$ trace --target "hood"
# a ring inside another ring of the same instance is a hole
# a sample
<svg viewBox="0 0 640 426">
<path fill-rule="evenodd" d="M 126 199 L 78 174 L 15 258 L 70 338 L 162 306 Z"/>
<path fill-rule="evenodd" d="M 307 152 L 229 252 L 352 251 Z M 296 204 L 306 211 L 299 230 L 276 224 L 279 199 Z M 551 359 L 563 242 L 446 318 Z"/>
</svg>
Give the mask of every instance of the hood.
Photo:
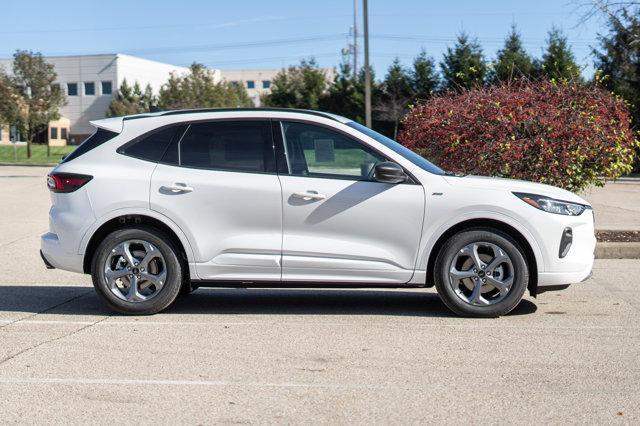
<svg viewBox="0 0 640 426">
<path fill-rule="evenodd" d="M 446 176 L 445 179 L 448 183 L 454 186 L 461 186 L 467 188 L 474 188 L 488 190 L 504 190 L 514 192 L 520 192 L 541 195 L 557 199 L 586 205 L 590 205 L 590 203 L 572 192 L 554 186 L 538 183 L 513 179 L 470 175 L 468 176 Z"/>
</svg>

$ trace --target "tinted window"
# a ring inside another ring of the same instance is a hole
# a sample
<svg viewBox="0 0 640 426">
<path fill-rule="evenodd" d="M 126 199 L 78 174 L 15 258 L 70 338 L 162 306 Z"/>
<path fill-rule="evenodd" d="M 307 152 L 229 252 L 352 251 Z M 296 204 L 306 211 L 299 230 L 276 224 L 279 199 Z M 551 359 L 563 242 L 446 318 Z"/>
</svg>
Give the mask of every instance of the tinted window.
<svg viewBox="0 0 640 426">
<path fill-rule="evenodd" d="M 305 123 L 283 122 L 282 127 L 289 170 L 291 175 L 349 178 L 360 180 L 367 180 L 374 165 L 379 162 L 386 161 L 384 157 L 358 142 L 338 132 L 322 127 Z"/>
<path fill-rule="evenodd" d="M 347 126 L 351 127 L 381 143 L 385 146 L 421 168 L 431 173 L 439 175 L 444 175 L 445 173 L 442 169 L 437 166 L 416 153 L 407 148 L 395 141 L 367 127 L 355 122 L 351 122 L 347 123 Z"/>
<path fill-rule="evenodd" d="M 77 83 L 67 83 L 67 95 L 70 96 L 77 96 L 78 92 L 78 88 Z"/>
<path fill-rule="evenodd" d="M 87 96 L 91 96 L 95 95 L 95 83 L 93 82 L 85 82 L 84 85 L 84 94 Z"/>
<path fill-rule="evenodd" d="M 61 162 L 63 163 L 68 162 L 84 154 L 117 136 L 117 133 L 106 130 L 99 128 L 96 132 L 87 139 L 80 145 Z"/>
<path fill-rule="evenodd" d="M 270 122 L 260 121 L 220 121 L 212 122 L 191 124 L 179 143 L 179 161 L 182 166 L 221 170 L 255 172 L 273 172 L 275 168 Z"/>
<path fill-rule="evenodd" d="M 184 130 L 184 126 L 169 126 L 141 136 L 128 143 L 119 149 L 118 152 L 123 154 L 142 159 L 157 162 L 161 159 L 167 148 L 180 131 Z"/>
<path fill-rule="evenodd" d="M 102 94 L 105 95 L 111 95 L 112 93 L 112 82 L 110 81 L 103 81 L 101 82 Z"/>
</svg>

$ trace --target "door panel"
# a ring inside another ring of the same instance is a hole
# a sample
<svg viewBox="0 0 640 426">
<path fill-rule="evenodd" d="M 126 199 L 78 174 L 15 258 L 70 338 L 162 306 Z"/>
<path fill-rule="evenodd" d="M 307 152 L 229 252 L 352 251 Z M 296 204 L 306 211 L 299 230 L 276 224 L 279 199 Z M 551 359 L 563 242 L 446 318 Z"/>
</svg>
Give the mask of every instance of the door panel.
<svg viewBox="0 0 640 426">
<path fill-rule="evenodd" d="M 416 184 L 393 185 L 374 182 L 288 176 L 280 176 L 283 192 L 283 280 L 304 280 L 346 282 L 358 281 L 388 283 L 405 283 L 411 279 L 415 265 L 423 221 L 424 201 L 423 188 Z M 293 194 L 312 190 L 327 198 L 305 200 Z"/>
<path fill-rule="evenodd" d="M 280 280 L 280 269 L 282 212 L 280 184 L 276 175 L 242 173 L 184 168 L 159 164 L 152 177 L 150 200 L 151 208 L 165 215 L 178 224 L 190 240 L 195 252 L 198 276 L 203 279 Z M 170 186 L 180 184 L 193 188 L 193 192 L 176 192 L 165 189 Z"/>
<path fill-rule="evenodd" d="M 283 196 L 283 280 L 298 281 L 405 283 L 411 279 L 415 267 L 424 216 L 424 192 L 422 186 L 410 183 L 394 185 L 375 182 L 370 177 L 374 165 L 387 159 L 364 144 L 332 129 L 308 123 L 294 122 L 282 122 L 276 140 L 281 143 L 286 163 L 286 174 L 280 174 Z"/>
<path fill-rule="evenodd" d="M 169 148 L 163 160 L 171 159 L 178 165 L 158 164 L 152 176 L 150 195 L 150 208 L 165 215 L 178 224 L 188 237 L 195 252 L 197 274 L 202 279 L 237 280 L 281 280 L 282 201 L 281 186 L 276 172 L 270 123 L 262 121 L 215 121 L 191 124 L 182 138 Z"/>
</svg>

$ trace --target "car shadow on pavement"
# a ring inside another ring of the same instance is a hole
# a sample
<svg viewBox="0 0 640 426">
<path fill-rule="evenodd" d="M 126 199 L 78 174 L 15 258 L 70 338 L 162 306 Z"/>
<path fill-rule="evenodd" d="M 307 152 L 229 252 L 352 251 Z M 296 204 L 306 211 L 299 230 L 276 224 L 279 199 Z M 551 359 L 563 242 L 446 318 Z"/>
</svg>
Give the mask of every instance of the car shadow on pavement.
<svg viewBox="0 0 640 426">
<path fill-rule="evenodd" d="M 253 289 L 202 288 L 189 295 L 180 296 L 163 314 L 229 314 L 300 315 L 376 315 L 430 317 L 447 317 L 454 316 L 446 307 L 435 293 L 421 289 L 396 291 L 368 289 Z M 66 286 L 58 286 L 0 285 L 0 312 L 21 312 L 60 315 L 109 315 L 113 313 L 101 302 L 92 287 Z M 538 307 L 529 300 L 524 300 L 508 315 L 524 315 L 534 313 Z"/>
</svg>

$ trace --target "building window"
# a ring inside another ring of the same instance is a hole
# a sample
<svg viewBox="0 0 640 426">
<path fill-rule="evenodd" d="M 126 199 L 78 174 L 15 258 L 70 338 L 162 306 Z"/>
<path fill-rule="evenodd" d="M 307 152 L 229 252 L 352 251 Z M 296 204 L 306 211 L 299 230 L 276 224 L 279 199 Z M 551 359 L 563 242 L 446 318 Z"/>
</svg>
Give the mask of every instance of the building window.
<svg viewBox="0 0 640 426">
<path fill-rule="evenodd" d="M 255 81 L 251 80 L 249 80 L 245 83 L 247 84 L 247 88 L 250 89 L 254 89 L 255 87 Z"/>
<path fill-rule="evenodd" d="M 112 82 L 110 81 L 102 81 L 101 86 L 102 91 L 102 95 L 111 95 L 112 93 Z"/>
<path fill-rule="evenodd" d="M 93 82 L 85 82 L 84 85 L 84 92 L 85 96 L 94 96 L 95 94 L 95 83 Z"/>
<path fill-rule="evenodd" d="M 66 140 L 67 138 L 67 128 L 61 128 L 61 139 L 62 139 Z"/>
<path fill-rule="evenodd" d="M 54 127 L 51 127 L 50 132 L 50 139 L 54 140 L 57 139 L 58 139 L 58 128 Z"/>
<path fill-rule="evenodd" d="M 78 87 L 77 83 L 67 83 L 67 95 L 70 96 L 77 96 L 78 94 Z"/>
<path fill-rule="evenodd" d="M 263 80 L 262 83 L 262 88 L 265 89 L 269 89 L 270 87 L 270 81 L 268 80 Z"/>
</svg>

